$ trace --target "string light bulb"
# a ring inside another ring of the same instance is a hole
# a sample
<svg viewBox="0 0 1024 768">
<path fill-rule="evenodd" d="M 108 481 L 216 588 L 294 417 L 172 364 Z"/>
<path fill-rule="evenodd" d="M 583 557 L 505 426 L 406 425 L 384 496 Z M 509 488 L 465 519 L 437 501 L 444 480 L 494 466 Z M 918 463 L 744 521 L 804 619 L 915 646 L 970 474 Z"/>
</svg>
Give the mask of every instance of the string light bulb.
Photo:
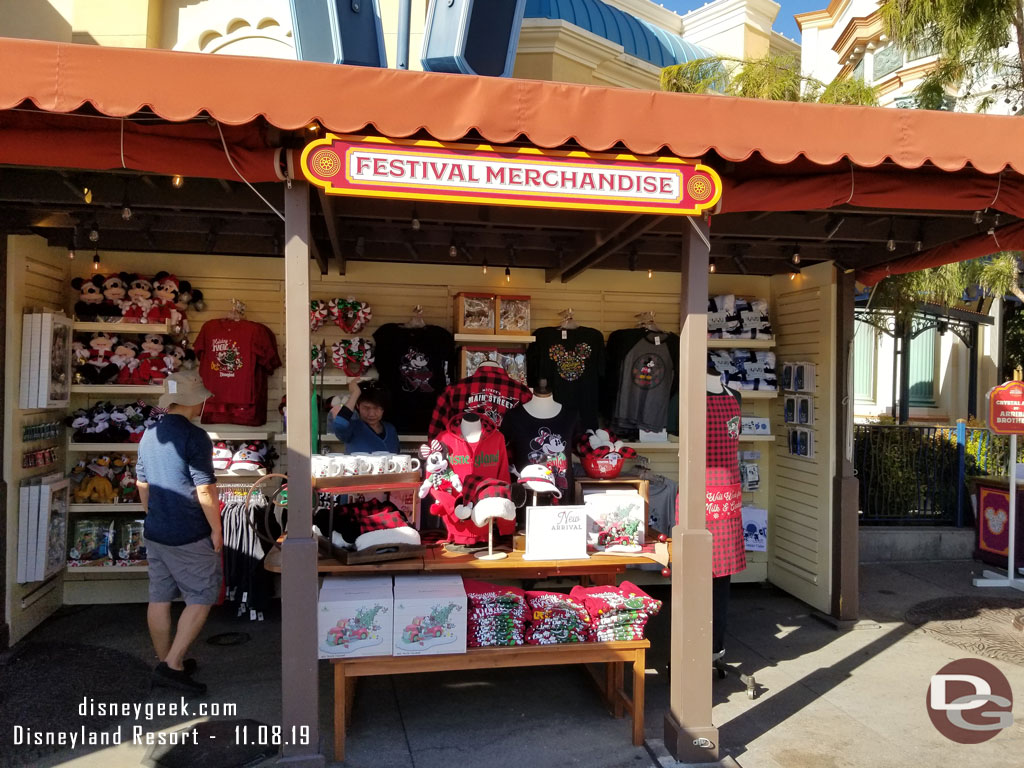
<svg viewBox="0 0 1024 768">
<path fill-rule="evenodd" d="M 708 270 L 710 274 L 714 274 L 716 271 L 716 266 L 715 264 L 712 260 L 710 263 L 709 261 L 709 266 Z"/>
<path fill-rule="evenodd" d="M 649 280 L 653 278 L 653 269 L 649 268 L 647 272 L 647 276 Z"/>
<path fill-rule="evenodd" d="M 794 251 L 792 255 L 791 260 L 794 265 L 799 265 L 801 262 L 801 258 L 799 246 L 797 246 Z"/>
<path fill-rule="evenodd" d="M 86 204 L 92 204 L 93 194 L 91 188 L 85 186 L 82 191 L 82 195 L 83 199 Z"/>
<path fill-rule="evenodd" d="M 88 240 L 94 244 L 99 242 L 100 236 L 98 224 L 94 221 L 90 228 L 90 230 L 88 233 Z"/>
<path fill-rule="evenodd" d="M 796 278 L 800 273 L 800 268 L 794 264 L 790 269 L 789 278 L 791 281 L 796 279 Z"/>
<path fill-rule="evenodd" d="M 121 215 L 122 220 L 126 222 L 132 220 L 133 212 L 130 206 L 130 201 L 128 195 L 127 187 L 126 187 L 122 204 Z"/>
<path fill-rule="evenodd" d="M 177 174 L 172 177 L 172 186 L 177 189 L 179 189 L 183 186 L 184 178 L 179 174 Z"/>
<path fill-rule="evenodd" d="M 320 127 L 317 121 L 313 121 L 307 125 L 307 130 L 312 133 L 319 133 Z"/>
<path fill-rule="evenodd" d="M 507 265 L 504 272 L 506 283 L 510 283 L 511 279 L 511 273 L 510 269 Z"/>
<path fill-rule="evenodd" d="M 101 262 L 99 254 L 98 249 L 94 252 L 93 263 L 93 271 L 97 272 L 100 270 Z"/>
<path fill-rule="evenodd" d="M 414 208 L 412 213 L 411 222 L 411 228 L 415 231 L 419 231 L 421 228 L 421 223 L 417 215 L 416 209 Z"/>
<path fill-rule="evenodd" d="M 486 275 L 488 270 L 488 267 L 486 259 L 485 259 L 482 264 L 482 274 Z"/>
</svg>

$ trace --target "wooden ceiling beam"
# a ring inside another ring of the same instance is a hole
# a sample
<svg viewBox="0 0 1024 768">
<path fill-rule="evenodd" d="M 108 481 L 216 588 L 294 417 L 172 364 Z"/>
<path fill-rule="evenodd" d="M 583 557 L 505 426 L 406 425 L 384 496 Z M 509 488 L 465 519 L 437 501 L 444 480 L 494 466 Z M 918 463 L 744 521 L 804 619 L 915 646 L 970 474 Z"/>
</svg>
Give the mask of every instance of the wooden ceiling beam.
<svg viewBox="0 0 1024 768">
<path fill-rule="evenodd" d="M 318 196 L 333 255 L 338 262 L 339 275 L 346 275 L 346 261 L 342 249 L 338 223 L 334 206 L 333 198 L 325 193 L 323 189 L 317 188 Z M 323 274 L 326 274 L 326 267 L 324 267 Z"/>
<path fill-rule="evenodd" d="M 552 272 L 557 272 L 561 282 L 566 283 L 587 269 L 597 265 L 607 258 L 635 241 L 652 228 L 657 226 L 666 216 L 635 215 L 631 217 L 613 230 L 598 244 L 575 258 L 567 260 L 566 264 L 546 271 L 546 275 Z"/>
</svg>

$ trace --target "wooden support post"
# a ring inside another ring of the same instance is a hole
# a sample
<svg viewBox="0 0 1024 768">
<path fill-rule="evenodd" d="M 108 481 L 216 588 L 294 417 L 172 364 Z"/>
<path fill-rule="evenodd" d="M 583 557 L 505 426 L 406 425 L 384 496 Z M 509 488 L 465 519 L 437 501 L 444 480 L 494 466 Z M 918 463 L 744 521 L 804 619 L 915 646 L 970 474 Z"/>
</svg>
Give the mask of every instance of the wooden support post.
<svg viewBox="0 0 1024 768">
<path fill-rule="evenodd" d="M 312 510 L 310 401 L 311 397 L 308 351 L 310 346 L 308 310 L 310 299 L 309 274 L 310 207 L 308 183 L 293 180 L 285 192 L 286 393 L 289 409 L 287 448 L 289 483 L 289 534 L 282 546 L 282 727 L 290 734 L 292 727 L 308 727 L 309 743 L 283 745 L 280 763 L 292 766 L 322 766 L 326 763 L 319 751 L 319 723 L 317 631 L 317 547 L 312 535 Z"/>
<path fill-rule="evenodd" d="M 854 317 L 855 281 L 853 273 L 840 273 L 837 277 L 837 336 L 835 436 L 836 470 L 833 482 L 832 567 L 833 588 L 831 598 L 831 615 L 841 626 L 857 621 L 859 608 L 859 482 L 855 476 L 853 459 L 854 345 L 855 322 Z"/>
<path fill-rule="evenodd" d="M 686 763 L 716 762 L 719 758 L 718 729 L 712 725 L 712 666 L 712 541 L 705 522 L 706 410 L 707 304 L 708 300 L 709 228 L 702 218 L 683 217 L 681 221 L 682 234 L 680 305 L 679 492 L 679 523 L 672 530 L 672 561 L 670 680 L 670 708 L 665 717 L 664 736 L 666 747 L 676 760 Z"/>
<path fill-rule="evenodd" d="M 645 682 L 645 653 L 644 649 L 638 649 L 633 662 L 632 702 L 631 711 L 633 718 L 633 744 L 638 747 L 644 744 Z"/>
</svg>

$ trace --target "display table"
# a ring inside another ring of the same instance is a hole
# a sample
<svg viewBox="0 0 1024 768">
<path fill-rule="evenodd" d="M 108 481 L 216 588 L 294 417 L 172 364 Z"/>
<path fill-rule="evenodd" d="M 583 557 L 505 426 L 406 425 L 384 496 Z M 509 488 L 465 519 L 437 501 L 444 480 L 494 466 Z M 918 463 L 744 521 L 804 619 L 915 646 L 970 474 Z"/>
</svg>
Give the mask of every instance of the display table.
<svg viewBox="0 0 1024 768">
<path fill-rule="evenodd" d="M 334 760 L 344 761 L 346 735 L 355 695 L 355 678 L 362 676 L 516 667 L 601 663 L 605 665 L 603 676 L 590 671 L 613 715 L 621 718 L 627 709 L 632 715 L 632 744 L 640 747 L 644 741 L 645 655 L 650 643 L 647 639 L 638 641 L 596 642 L 532 646 L 472 648 L 465 653 L 415 656 L 382 656 L 332 660 L 334 671 Z M 632 688 L 631 695 L 624 690 L 624 663 L 632 663 Z"/>
<path fill-rule="evenodd" d="M 977 556 L 984 562 L 999 568 L 1007 568 L 1009 541 L 1009 477 L 969 477 L 973 492 L 977 499 Z M 1021 511 L 1024 507 L 1024 483 L 1018 479 L 1016 510 L 1017 514 L 1015 559 L 1017 568 L 1024 567 L 1024 519 Z"/>
<path fill-rule="evenodd" d="M 344 761 L 346 731 L 355 697 L 355 678 L 364 676 L 493 668 L 574 664 L 605 664 L 603 675 L 588 667 L 613 715 L 621 718 L 627 709 L 632 715 L 632 741 L 637 747 L 643 743 L 645 654 L 650 645 L 648 640 L 636 641 L 575 643 L 554 645 L 471 648 L 466 653 L 411 656 L 378 656 L 330 660 L 334 667 L 334 760 Z M 611 585 L 630 565 L 666 561 L 671 548 L 665 543 L 659 543 L 654 557 L 628 557 L 595 553 L 585 560 L 524 560 L 522 551 L 512 551 L 506 559 L 494 561 L 476 559 L 471 553 L 449 553 L 439 544 L 428 547 L 422 556 L 371 564 L 346 565 L 332 558 L 319 557 L 317 568 L 321 574 L 352 575 L 413 573 L 455 573 L 481 580 L 501 579 L 530 580 L 570 576 L 597 585 Z M 275 547 L 265 559 L 265 569 L 277 573 L 281 572 L 281 550 Z M 624 663 L 633 663 L 633 676 L 631 696 L 624 691 Z"/>
</svg>

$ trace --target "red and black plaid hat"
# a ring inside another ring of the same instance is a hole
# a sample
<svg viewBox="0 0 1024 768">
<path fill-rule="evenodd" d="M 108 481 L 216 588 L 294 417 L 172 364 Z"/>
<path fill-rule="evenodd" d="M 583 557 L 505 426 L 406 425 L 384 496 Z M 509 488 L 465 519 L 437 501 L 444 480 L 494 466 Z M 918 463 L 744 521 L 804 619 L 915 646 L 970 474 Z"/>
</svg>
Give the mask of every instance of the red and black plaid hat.
<svg viewBox="0 0 1024 768">
<path fill-rule="evenodd" d="M 402 544 L 419 545 L 421 542 L 419 534 L 410 524 L 404 513 L 392 503 L 375 500 L 366 500 L 349 506 L 358 523 L 360 534 L 355 541 L 356 551 L 378 546 Z"/>
<path fill-rule="evenodd" d="M 511 500 L 511 488 L 510 484 L 495 478 L 484 478 L 477 475 L 470 475 L 463 480 L 463 497 L 466 503 L 475 503 L 487 498 L 501 498 Z"/>
</svg>

